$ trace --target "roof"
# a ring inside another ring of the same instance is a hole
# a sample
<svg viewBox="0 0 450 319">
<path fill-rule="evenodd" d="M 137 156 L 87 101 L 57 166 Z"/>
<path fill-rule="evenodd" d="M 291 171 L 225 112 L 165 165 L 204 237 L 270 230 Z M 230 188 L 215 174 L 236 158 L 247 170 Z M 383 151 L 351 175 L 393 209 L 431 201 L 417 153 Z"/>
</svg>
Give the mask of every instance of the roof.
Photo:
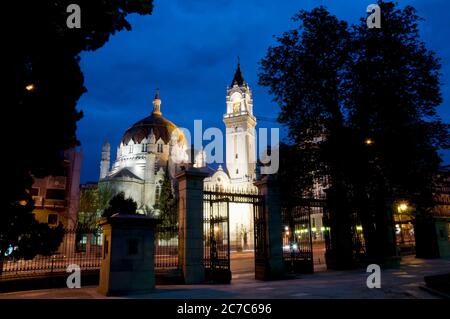
<svg viewBox="0 0 450 319">
<path fill-rule="evenodd" d="M 119 171 L 111 176 L 109 177 L 112 178 L 130 178 L 135 179 L 142 180 L 141 178 L 136 175 L 127 168 L 124 168 Z"/>
<path fill-rule="evenodd" d="M 170 141 L 172 132 L 178 127 L 170 121 L 165 118 L 161 115 L 156 113 L 152 113 L 151 115 L 147 117 L 140 120 L 131 126 L 124 134 L 122 139 L 122 143 L 127 144 L 132 140 L 135 143 L 139 144 L 145 138 L 149 137 L 152 131 L 155 136 L 156 142 L 161 138 L 166 144 Z"/>
</svg>

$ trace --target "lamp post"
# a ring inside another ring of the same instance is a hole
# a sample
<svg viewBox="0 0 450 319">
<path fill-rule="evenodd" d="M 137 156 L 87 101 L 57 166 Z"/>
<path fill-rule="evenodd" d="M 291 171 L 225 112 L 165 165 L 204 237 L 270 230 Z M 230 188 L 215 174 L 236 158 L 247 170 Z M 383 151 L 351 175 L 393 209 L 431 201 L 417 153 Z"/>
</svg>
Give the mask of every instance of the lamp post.
<svg viewBox="0 0 450 319">
<path fill-rule="evenodd" d="M 406 202 L 400 202 L 397 207 L 397 211 L 398 211 L 400 231 L 401 239 L 401 243 L 404 244 L 404 237 L 402 225 L 402 218 L 403 214 L 407 212 L 408 208 L 408 206 Z"/>
</svg>

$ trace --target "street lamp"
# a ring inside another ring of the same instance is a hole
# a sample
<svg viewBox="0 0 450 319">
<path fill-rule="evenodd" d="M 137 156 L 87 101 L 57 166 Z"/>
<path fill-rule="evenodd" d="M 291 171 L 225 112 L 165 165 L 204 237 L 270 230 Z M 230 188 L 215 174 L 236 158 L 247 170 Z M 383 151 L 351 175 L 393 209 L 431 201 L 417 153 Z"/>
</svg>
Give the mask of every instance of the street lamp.
<svg viewBox="0 0 450 319">
<path fill-rule="evenodd" d="M 30 92 L 35 90 L 36 88 L 34 84 L 32 83 L 31 83 L 27 85 L 26 84 L 25 89 Z"/>
<path fill-rule="evenodd" d="M 404 213 L 408 210 L 408 206 L 407 203 L 403 202 L 401 202 L 400 204 L 399 202 L 397 209 L 399 213 Z"/>
<path fill-rule="evenodd" d="M 373 144 L 375 142 L 370 138 L 366 138 L 364 142 L 365 144 L 369 146 Z"/>
<path fill-rule="evenodd" d="M 402 220 L 402 214 L 404 214 L 408 209 L 408 204 L 405 202 L 400 202 L 397 207 L 397 210 L 399 214 L 398 216 L 399 220 L 399 226 L 401 238 L 402 245 L 404 243 L 404 239 Z"/>
</svg>

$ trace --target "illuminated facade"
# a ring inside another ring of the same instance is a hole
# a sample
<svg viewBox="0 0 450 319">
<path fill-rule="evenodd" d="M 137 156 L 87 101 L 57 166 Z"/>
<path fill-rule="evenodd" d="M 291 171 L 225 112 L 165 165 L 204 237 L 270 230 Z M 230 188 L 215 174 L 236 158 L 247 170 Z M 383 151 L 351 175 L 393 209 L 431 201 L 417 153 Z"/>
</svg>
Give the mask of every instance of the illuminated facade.
<svg viewBox="0 0 450 319">
<path fill-rule="evenodd" d="M 100 174 L 99 185 L 108 184 L 112 189 L 114 193 L 124 192 L 126 197 L 131 197 L 138 205 L 138 211 L 145 213 L 154 210 L 158 201 L 164 177 L 167 172 L 172 180 L 182 164 L 189 162 L 189 149 L 183 132 L 174 124 L 162 116 L 160 95 L 158 90 L 153 101 L 153 108 L 151 114 L 132 125 L 125 133 L 117 149 L 116 158 L 110 168 L 110 143 L 104 143 L 102 150 L 102 157 L 100 165 Z M 198 166 L 204 166 L 201 152 L 197 152 L 195 156 Z"/>
<path fill-rule="evenodd" d="M 223 116 L 223 120 L 226 128 L 226 171 L 220 165 L 218 169 L 211 177 L 205 179 L 205 187 L 226 191 L 256 192 L 257 188 L 253 184 L 256 178 L 256 138 L 255 134 L 256 120 L 253 114 L 253 105 L 252 92 L 248 84 L 244 79 L 239 62 L 231 84 L 227 89 L 226 102 L 226 112 Z M 230 241 L 233 250 L 244 250 L 253 248 L 253 206 L 249 204 L 230 203 L 229 211 Z"/>
</svg>

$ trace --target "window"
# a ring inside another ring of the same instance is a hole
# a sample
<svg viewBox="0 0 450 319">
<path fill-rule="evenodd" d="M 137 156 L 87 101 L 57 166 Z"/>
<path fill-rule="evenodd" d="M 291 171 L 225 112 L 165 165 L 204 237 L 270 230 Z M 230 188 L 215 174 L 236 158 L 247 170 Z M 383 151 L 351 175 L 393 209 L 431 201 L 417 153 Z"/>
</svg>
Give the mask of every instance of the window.
<svg viewBox="0 0 450 319">
<path fill-rule="evenodd" d="M 130 154 L 133 153 L 133 145 L 130 145 L 129 148 L 129 152 Z"/>
<path fill-rule="evenodd" d="M 39 188 L 33 187 L 31 190 L 31 194 L 29 195 L 34 196 L 39 196 Z"/>
<path fill-rule="evenodd" d="M 143 143 L 142 146 L 142 152 L 147 152 L 148 146 L 148 144 L 147 143 Z"/>
<path fill-rule="evenodd" d="M 80 233 L 76 235 L 76 251 L 79 252 L 86 252 L 87 238 L 87 234 L 80 234 Z"/>
<path fill-rule="evenodd" d="M 58 221 L 58 215 L 56 214 L 48 214 L 48 219 L 47 223 L 50 225 L 56 225 Z"/>
<path fill-rule="evenodd" d="M 164 152 L 163 151 L 163 145 L 164 144 L 161 143 L 157 144 L 157 151 L 160 153 Z"/>
<path fill-rule="evenodd" d="M 65 198 L 65 190 L 61 189 L 47 189 L 46 192 L 46 197 L 44 198 L 49 199 L 64 200 Z"/>
<path fill-rule="evenodd" d="M 236 170 L 236 174 L 239 174 L 239 170 L 237 168 Z"/>
<path fill-rule="evenodd" d="M 238 159 L 238 154 L 235 154 L 235 159 Z"/>
</svg>

